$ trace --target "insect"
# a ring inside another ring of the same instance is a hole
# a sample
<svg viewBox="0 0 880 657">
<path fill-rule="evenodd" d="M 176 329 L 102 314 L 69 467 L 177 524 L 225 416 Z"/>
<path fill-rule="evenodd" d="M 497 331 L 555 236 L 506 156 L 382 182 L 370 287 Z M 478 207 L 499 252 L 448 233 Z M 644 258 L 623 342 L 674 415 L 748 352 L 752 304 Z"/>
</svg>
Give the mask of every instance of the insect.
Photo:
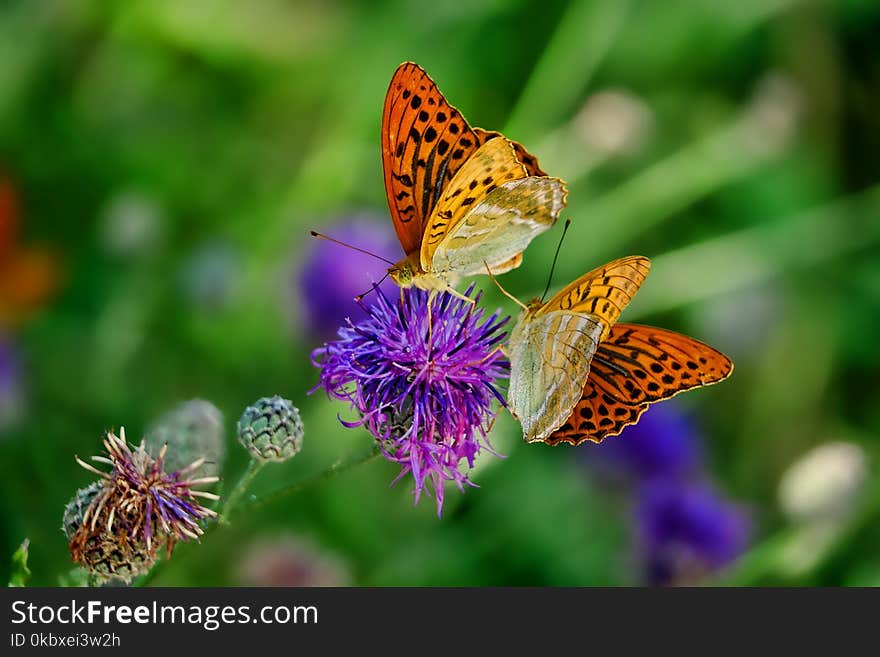
<svg viewBox="0 0 880 657">
<path fill-rule="evenodd" d="M 523 252 L 532 239 L 552 226 L 565 205 L 567 191 L 563 180 L 546 176 L 531 153 L 499 133 L 471 127 L 458 110 L 450 105 L 424 70 L 409 61 L 399 66 L 392 78 L 383 108 L 381 143 L 386 194 L 393 224 L 406 256 L 387 270 L 396 284 L 403 288 L 414 286 L 434 292 L 445 291 L 461 297 L 453 288 L 461 277 L 484 273 L 487 264 L 495 274 L 506 272 L 520 265 Z"/>
<path fill-rule="evenodd" d="M 630 256 L 613 261 L 580 277 L 544 303 L 538 298 L 525 306 L 511 334 L 508 348 L 511 364 L 508 404 L 511 412 L 522 423 L 525 442 L 566 443 L 577 445 L 587 440 L 599 443 L 606 437 L 619 434 L 627 425 L 634 424 L 651 403 L 667 399 L 685 390 L 718 382 L 730 375 L 733 363 L 720 352 L 696 340 L 668 330 L 631 324 L 618 324 L 617 319 L 644 281 L 650 266 L 649 260 L 641 256 Z"/>
</svg>

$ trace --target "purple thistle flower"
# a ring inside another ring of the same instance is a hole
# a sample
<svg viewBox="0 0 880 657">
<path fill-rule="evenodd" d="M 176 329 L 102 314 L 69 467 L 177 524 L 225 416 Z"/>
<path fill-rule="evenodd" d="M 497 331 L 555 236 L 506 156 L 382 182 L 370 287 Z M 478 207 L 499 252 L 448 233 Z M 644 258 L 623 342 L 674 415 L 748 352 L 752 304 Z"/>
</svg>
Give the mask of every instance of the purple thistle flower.
<svg viewBox="0 0 880 657">
<path fill-rule="evenodd" d="M 620 436 L 608 439 L 593 449 L 579 452 L 584 458 L 588 458 L 602 468 L 635 480 L 651 479 L 657 477 L 677 478 L 689 476 L 701 469 L 702 453 L 701 442 L 698 430 L 691 418 L 672 400 L 652 407 L 643 414 L 638 424 L 626 428 Z"/>
<path fill-rule="evenodd" d="M 722 498 L 715 489 L 704 483 L 655 479 L 644 484 L 639 490 L 636 515 L 648 583 L 654 585 L 691 584 L 734 561 L 747 547 L 750 530 L 748 517 L 742 508 Z"/>
<path fill-rule="evenodd" d="M 189 479 L 185 476 L 203 465 L 203 458 L 176 472 L 169 473 L 164 470 L 165 447 L 154 459 L 147 451 L 143 442 L 133 451 L 127 444 L 123 428 L 118 437 L 110 431 L 105 435 L 104 444 L 108 457 L 96 456 L 91 460 L 111 465 L 111 472 L 103 472 L 77 458 L 81 466 L 103 478 L 103 486 L 84 513 L 81 525 L 71 540 L 71 553 L 78 562 L 92 537 L 104 535 L 119 535 L 133 542 L 142 541 L 150 553 L 157 538 L 166 543 L 169 551 L 177 540 L 197 539 L 203 532 L 199 522 L 217 513 L 201 505 L 197 498 L 216 500 L 218 496 L 202 491 L 193 490 L 193 486 L 215 482 L 219 479 L 213 476 Z"/>
<path fill-rule="evenodd" d="M 321 338 L 330 338 L 352 313 L 358 310 L 354 297 L 371 289 L 372 285 L 384 277 L 388 266 L 377 258 L 319 239 L 311 239 L 308 257 L 298 272 L 297 281 L 301 298 L 305 323 L 310 333 Z M 388 221 L 364 216 L 327 228 L 327 233 L 334 238 L 370 252 L 393 262 L 401 258 L 401 250 Z M 379 287 L 388 294 L 393 293 L 395 287 L 392 281 L 387 280 Z"/>
<path fill-rule="evenodd" d="M 463 492 L 465 484 L 473 485 L 459 467 L 465 460 L 469 469 L 483 446 L 495 454 L 485 437 L 493 417 L 493 400 L 504 403 L 497 383 L 509 375 L 509 364 L 498 348 L 506 333 L 500 330 L 510 319 L 500 317 L 500 310 L 486 319 L 476 305 L 482 294 L 475 296 L 472 304 L 444 292 L 432 299 L 429 313 L 429 293 L 412 287 L 395 294 L 396 303 L 379 291 L 373 305 L 360 304 L 369 317 L 356 324 L 349 320 L 338 332 L 339 338 L 312 352 L 312 362 L 321 369 L 319 385 L 333 398 L 347 401 L 361 417 L 357 422 L 343 424 L 350 427 L 364 425 L 376 438 L 386 459 L 403 466 L 397 480 L 411 472 L 415 483 L 415 502 L 430 482 L 441 515 L 445 481 L 452 480 Z M 470 297 L 473 286 L 465 293 Z"/>
</svg>

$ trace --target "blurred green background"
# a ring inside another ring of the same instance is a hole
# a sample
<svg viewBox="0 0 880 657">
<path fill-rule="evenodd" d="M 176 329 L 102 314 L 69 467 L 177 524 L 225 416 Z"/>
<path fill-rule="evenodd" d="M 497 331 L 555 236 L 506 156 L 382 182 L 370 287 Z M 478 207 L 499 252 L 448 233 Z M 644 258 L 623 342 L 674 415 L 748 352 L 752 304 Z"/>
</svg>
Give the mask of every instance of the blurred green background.
<svg viewBox="0 0 880 657">
<path fill-rule="evenodd" d="M 379 146 L 380 111 L 390 75 L 404 59 L 419 62 L 470 122 L 524 142 L 550 173 L 568 180 L 571 229 L 562 248 L 554 288 L 608 259 L 638 252 L 653 258 L 652 273 L 623 318 L 685 331 L 729 353 L 737 367 L 730 381 L 676 400 L 699 420 L 710 474 L 721 491 L 749 509 L 752 546 L 734 566 L 706 581 L 735 584 L 880 585 L 880 526 L 878 365 L 880 361 L 880 6 L 871 0 L 595 1 L 354 2 L 261 0 L 19 1 L 0 5 L 0 167 L 18 198 L 19 231 L 4 227 L 0 289 L 6 367 L 0 439 L 0 555 L 9 555 L 29 537 L 34 585 L 52 585 L 72 567 L 60 526 L 64 504 L 92 479 L 73 458 L 99 453 L 102 430 L 123 425 L 132 439 L 181 400 L 206 398 L 223 410 L 228 452 L 223 475 L 229 487 L 247 463 L 233 433 L 242 408 L 259 397 L 280 394 L 300 406 L 306 428 L 304 451 L 289 462 L 266 467 L 254 485 L 257 494 L 321 471 L 332 462 L 369 450 L 369 435 L 337 424 L 342 405 L 306 392 L 318 381 L 307 355 L 321 341 L 302 330 L 302 305 L 293 274 L 312 246 L 306 231 L 367 211 L 386 215 Z M 262 580 L 245 572 L 264 544 L 326 562 L 327 581 L 369 585 L 607 585 L 639 583 L 629 495 L 591 470 L 589 450 L 524 446 L 513 421 L 502 414 L 491 437 L 505 459 L 481 458 L 466 495 L 449 490 L 442 520 L 428 499 L 413 508 L 409 480 L 388 489 L 397 467 L 378 459 L 249 515 L 198 544 L 182 544 L 151 580 L 156 585 L 222 585 Z M 834 517 L 818 528 L 780 502 L 779 484 L 789 467 L 816 445 L 844 441 L 852 446 L 859 462 L 831 482 L 803 483 L 806 497 L 833 496 Z M 559 234 L 558 229 L 534 241 L 521 268 L 503 277 L 504 285 L 522 299 L 542 292 Z M 481 278 L 489 308 L 517 309 Z M 7 579 L 8 557 L 0 557 L 0 578 Z"/>
</svg>

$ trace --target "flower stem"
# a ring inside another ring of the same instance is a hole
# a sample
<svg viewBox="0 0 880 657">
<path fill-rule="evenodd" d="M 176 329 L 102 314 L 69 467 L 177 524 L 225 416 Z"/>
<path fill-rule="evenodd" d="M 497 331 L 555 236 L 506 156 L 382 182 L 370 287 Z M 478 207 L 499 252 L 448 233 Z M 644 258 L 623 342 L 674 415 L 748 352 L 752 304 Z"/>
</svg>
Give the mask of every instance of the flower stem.
<svg viewBox="0 0 880 657">
<path fill-rule="evenodd" d="M 372 460 L 382 452 L 379 445 L 375 444 L 369 451 L 345 461 L 340 459 L 333 463 L 325 470 L 312 476 L 279 488 L 251 502 L 242 508 L 255 509 L 271 503 L 289 495 L 295 494 L 328 480 L 352 468 Z"/>
<path fill-rule="evenodd" d="M 239 499 L 243 496 L 250 484 L 265 464 L 265 461 L 254 459 L 252 457 L 245 471 L 227 498 L 218 517 L 219 524 L 228 524 L 230 514 L 234 511 Z"/>
</svg>

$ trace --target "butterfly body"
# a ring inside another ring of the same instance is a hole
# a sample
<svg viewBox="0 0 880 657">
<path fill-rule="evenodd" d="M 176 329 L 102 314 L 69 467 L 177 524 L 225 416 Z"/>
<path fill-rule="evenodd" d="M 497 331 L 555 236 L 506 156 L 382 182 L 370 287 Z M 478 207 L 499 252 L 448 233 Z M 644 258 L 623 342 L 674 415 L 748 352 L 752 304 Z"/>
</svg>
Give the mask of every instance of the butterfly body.
<svg viewBox="0 0 880 657">
<path fill-rule="evenodd" d="M 471 127 L 456 108 L 450 105 L 424 70 L 412 63 L 404 63 L 396 70 L 388 90 L 383 111 L 382 132 L 383 171 L 390 213 L 405 257 L 388 270 L 396 285 L 435 291 L 452 291 L 462 277 L 486 273 L 487 264 L 493 273 L 502 273 L 520 265 L 523 251 L 534 237 L 552 227 L 565 205 L 567 191 L 562 179 L 547 177 L 531 154 L 499 133 Z"/>
<path fill-rule="evenodd" d="M 443 274 L 435 272 L 423 271 L 418 252 L 413 252 L 388 269 L 390 278 L 401 288 L 415 287 L 424 290 L 440 292 L 454 289 L 459 278 L 449 273 Z"/>
</svg>

